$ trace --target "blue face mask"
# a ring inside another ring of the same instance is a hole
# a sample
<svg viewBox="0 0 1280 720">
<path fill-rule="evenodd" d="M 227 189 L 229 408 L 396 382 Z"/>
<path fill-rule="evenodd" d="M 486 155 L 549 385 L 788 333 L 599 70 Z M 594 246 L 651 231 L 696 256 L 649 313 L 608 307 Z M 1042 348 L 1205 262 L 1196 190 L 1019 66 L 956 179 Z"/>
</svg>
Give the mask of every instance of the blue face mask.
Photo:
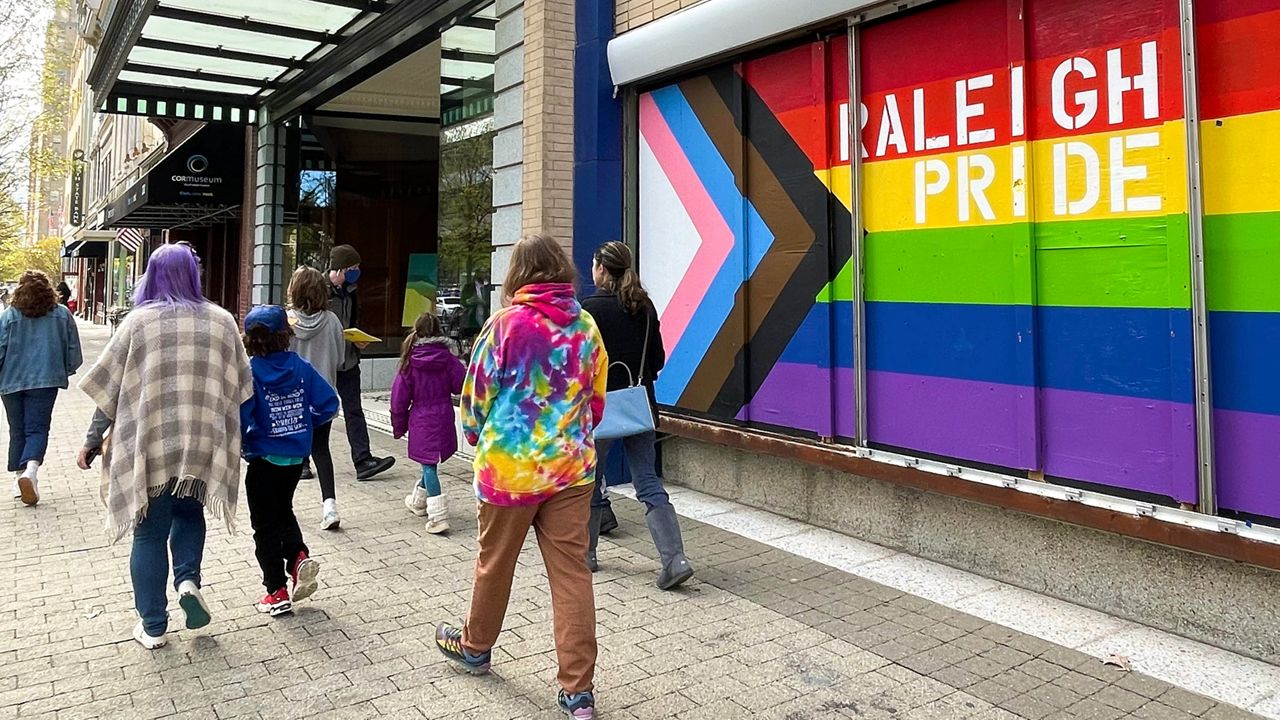
<svg viewBox="0 0 1280 720">
<path fill-rule="evenodd" d="M 355 285 L 358 281 L 362 271 L 358 268 L 354 268 L 346 271 L 344 276 L 344 280 L 347 285 Z"/>
</svg>

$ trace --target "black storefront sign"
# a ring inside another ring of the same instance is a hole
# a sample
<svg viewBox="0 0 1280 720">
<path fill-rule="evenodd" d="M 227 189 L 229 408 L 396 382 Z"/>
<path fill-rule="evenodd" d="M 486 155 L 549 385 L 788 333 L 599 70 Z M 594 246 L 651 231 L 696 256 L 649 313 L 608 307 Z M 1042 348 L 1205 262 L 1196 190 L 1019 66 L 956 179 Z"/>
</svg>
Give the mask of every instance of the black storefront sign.
<svg viewBox="0 0 1280 720">
<path fill-rule="evenodd" d="M 131 213 L 143 207 L 174 206 L 218 208 L 239 205 L 243 199 L 244 165 L 244 129 L 239 126 L 210 124 L 206 126 L 171 151 L 118 199 L 105 209 L 105 225 L 122 221 Z"/>
<path fill-rule="evenodd" d="M 80 227 L 83 223 L 83 210 L 85 167 L 84 150 L 75 150 L 72 157 L 71 184 L 69 202 L 69 224 L 74 227 Z"/>
</svg>

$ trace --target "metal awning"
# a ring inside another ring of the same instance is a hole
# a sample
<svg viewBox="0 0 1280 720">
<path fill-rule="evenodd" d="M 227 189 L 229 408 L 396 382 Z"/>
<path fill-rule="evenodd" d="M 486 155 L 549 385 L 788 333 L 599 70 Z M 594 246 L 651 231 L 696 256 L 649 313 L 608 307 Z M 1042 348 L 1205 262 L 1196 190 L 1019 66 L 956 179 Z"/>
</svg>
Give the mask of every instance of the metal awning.
<svg viewBox="0 0 1280 720">
<path fill-rule="evenodd" d="M 63 258 L 88 258 L 105 259 L 107 255 L 107 240 L 91 238 L 73 241 L 65 246 L 62 253 Z"/>
<path fill-rule="evenodd" d="M 236 217 L 243 199 L 245 130 L 235 126 L 208 124 L 167 152 L 161 160 L 105 207 L 97 227 L 118 228 L 164 229 L 206 226 Z"/>
<path fill-rule="evenodd" d="M 485 86 L 492 95 L 493 37 L 496 17 L 475 11 L 489 4 L 484 0 L 116 0 L 89 77 L 100 111 L 211 122 L 252 123 L 263 109 L 278 121 L 321 103 L 403 57 L 407 48 L 419 47 L 445 34 L 451 38 L 442 61 L 442 93 L 461 93 Z"/>
</svg>

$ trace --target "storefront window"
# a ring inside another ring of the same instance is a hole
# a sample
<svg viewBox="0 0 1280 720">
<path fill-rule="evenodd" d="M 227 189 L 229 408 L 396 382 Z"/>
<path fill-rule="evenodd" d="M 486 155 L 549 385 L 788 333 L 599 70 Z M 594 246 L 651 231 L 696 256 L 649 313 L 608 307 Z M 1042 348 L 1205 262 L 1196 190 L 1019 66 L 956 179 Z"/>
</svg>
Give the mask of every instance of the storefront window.
<svg viewBox="0 0 1280 720">
<path fill-rule="evenodd" d="M 336 232 L 336 170 L 305 170 L 300 171 L 298 214 L 297 222 L 288 228 L 285 248 L 284 269 L 290 274 L 299 266 L 310 266 L 322 270 L 327 270 L 328 256 L 333 246 Z"/>
</svg>

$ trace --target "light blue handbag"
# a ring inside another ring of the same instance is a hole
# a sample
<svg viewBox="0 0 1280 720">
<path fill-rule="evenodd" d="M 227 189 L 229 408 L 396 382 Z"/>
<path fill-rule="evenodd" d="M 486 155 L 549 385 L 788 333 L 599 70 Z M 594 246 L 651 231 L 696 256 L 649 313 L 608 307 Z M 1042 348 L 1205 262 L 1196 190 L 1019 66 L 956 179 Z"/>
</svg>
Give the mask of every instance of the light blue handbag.
<svg viewBox="0 0 1280 720">
<path fill-rule="evenodd" d="M 648 344 L 650 336 L 650 319 L 647 315 L 644 349 L 641 356 L 640 377 L 632 376 L 630 368 L 624 363 L 620 361 L 609 364 L 610 369 L 615 365 L 621 365 L 627 369 L 630 385 L 626 388 L 607 392 L 604 416 L 594 432 L 596 440 L 610 440 L 628 437 L 654 431 L 656 427 L 655 420 L 647 389 L 643 386 L 643 375 L 646 365 Z"/>
</svg>

